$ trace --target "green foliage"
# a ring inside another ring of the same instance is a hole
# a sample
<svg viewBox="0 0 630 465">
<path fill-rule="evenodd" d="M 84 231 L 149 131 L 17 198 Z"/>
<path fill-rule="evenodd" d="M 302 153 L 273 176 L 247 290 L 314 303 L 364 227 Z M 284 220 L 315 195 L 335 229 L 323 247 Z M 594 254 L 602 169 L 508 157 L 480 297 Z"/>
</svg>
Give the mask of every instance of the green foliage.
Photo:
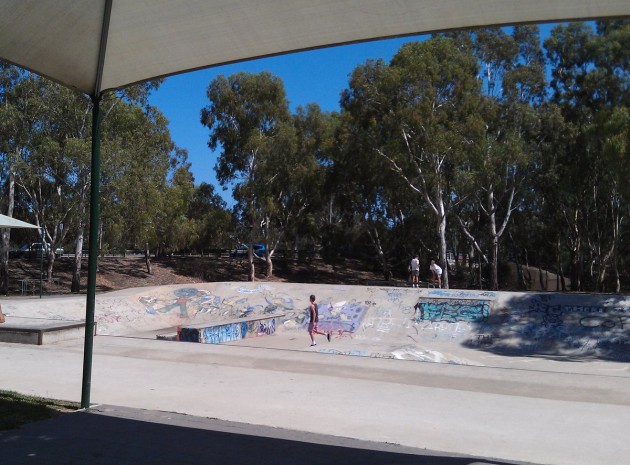
<svg viewBox="0 0 630 465">
<path fill-rule="evenodd" d="M 424 261 L 435 257 L 444 264 L 448 253 L 461 254 L 484 270 L 467 274 L 460 263 L 459 279 L 499 288 L 502 260 L 543 267 L 568 277 L 573 290 L 619 291 L 628 284 L 630 247 L 628 243 L 630 115 L 630 20 L 621 19 L 603 22 L 559 24 L 541 46 L 537 25 L 450 32 L 403 45 L 391 61 L 369 60 L 354 69 L 341 96 L 341 113 L 325 113 L 314 103 L 290 112 L 281 78 L 267 73 L 219 76 L 207 86 L 208 104 L 201 110 L 201 123 L 209 130 L 208 147 L 221 151 L 215 169 L 221 187 L 233 189 L 235 204 L 231 212 L 211 185 L 194 183 L 185 151 L 172 144 L 165 117 L 148 103 L 148 94 L 160 84 L 158 80 L 104 96 L 103 103 L 102 248 L 109 251 L 148 246 L 158 254 L 190 249 L 230 248 L 239 243 L 263 242 L 267 246 L 266 267 L 271 274 L 273 253 L 282 247 L 296 256 L 319 253 L 333 262 L 344 257 L 363 257 L 377 264 L 385 273 L 404 277 L 409 256 L 418 252 Z M 79 246 L 86 226 L 92 104 L 89 99 L 9 65 L 0 65 L 0 207 L 8 208 L 8 178 L 16 178 L 15 211 L 44 225 L 48 241 L 61 245 L 74 241 Z"/>
</svg>

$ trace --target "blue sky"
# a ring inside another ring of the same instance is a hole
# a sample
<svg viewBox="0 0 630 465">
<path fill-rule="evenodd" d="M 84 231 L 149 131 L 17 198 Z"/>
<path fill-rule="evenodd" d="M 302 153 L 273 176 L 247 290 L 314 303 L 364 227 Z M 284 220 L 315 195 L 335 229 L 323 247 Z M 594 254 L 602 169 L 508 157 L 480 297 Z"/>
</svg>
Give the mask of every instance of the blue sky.
<svg viewBox="0 0 630 465">
<path fill-rule="evenodd" d="M 211 81 L 220 74 L 227 76 L 242 71 L 253 73 L 268 71 L 280 77 L 284 84 L 292 112 L 300 105 L 304 106 L 309 103 L 317 103 L 325 111 L 338 111 L 340 94 L 347 87 L 349 74 L 360 64 L 371 58 L 375 59 L 380 58 L 389 61 L 404 43 L 414 40 L 420 40 L 428 36 L 415 36 L 334 47 L 256 60 L 188 73 L 167 78 L 160 88 L 151 97 L 150 102 L 159 108 L 169 121 L 171 136 L 177 146 L 188 150 L 196 185 L 205 182 L 215 185 L 217 190 L 229 204 L 233 203 L 230 192 L 222 192 L 214 175 L 214 168 L 218 153 L 212 153 L 208 146 L 209 130 L 200 124 L 200 113 L 202 108 L 208 104 L 206 90 Z"/>
<path fill-rule="evenodd" d="M 429 36 L 423 35 L 340 46 L 238 63 L 184 74 L 167 78 L 158 91 L 151 96 L 151 103 L 159 108 L 169 121 L 171 136 L 177 146 L 188 150 L 196 185 L 205 182 L 215 185 L 216 192 L 221 194 L 229 205 L 233 204 L 230 191 L 223 192 L 214 175 L 214 167 L 219 153 L 213 153 L 208 147 L 209 130 L 200 124 L 200 111 L 208 102 L 205 92 L 211 81 L 220 74 L 227 76 L 242 71 L 253 73 L 268 71 L 278 76 L 283 80 L 292 112 L 297 106 L 315 102 L 325 111 L 338 111 L 340 94 L 347 87 L 349 74 L 368 59 L 383 59 L 388 62 L 404 43 L 414 40 L 423 40 Z M 545 39 L 553 25 L 541 25 L 541 40 Z"/>
</svg>

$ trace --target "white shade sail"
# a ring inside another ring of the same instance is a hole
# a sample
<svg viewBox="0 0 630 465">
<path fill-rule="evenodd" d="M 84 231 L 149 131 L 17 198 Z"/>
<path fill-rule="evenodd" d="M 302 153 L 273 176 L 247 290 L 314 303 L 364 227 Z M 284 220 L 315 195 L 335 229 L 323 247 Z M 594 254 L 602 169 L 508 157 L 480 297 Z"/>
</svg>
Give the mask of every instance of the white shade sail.
<svg viewBox="0 0 630 465">
<path fill-rule="evenodd" d="M 35 225 L 4 215 L 0 214 L 0 229 L 7 228 L 25 228 L 36 229 L 40 226 Z"/>
<path fill-rule="evenodd" d="M 534 22 L 630 16 L 630 0 L 4 0 L 0 0 L 0 58 L 36 72 L 88 94 L 98 95 L 104 90 L 118 88 L 150 79 L 241 60 L 345 43 L 459 28 Z"/>
</svg>

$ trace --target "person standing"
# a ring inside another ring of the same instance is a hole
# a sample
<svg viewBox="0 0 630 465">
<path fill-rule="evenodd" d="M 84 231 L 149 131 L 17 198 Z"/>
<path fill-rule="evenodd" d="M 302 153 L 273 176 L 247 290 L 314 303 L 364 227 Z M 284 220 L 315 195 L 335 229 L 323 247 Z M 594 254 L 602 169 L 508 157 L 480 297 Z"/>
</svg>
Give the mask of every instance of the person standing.
<svg viewBox="0 0 630 465">
<path fill-rule="evenodd" d="M 417 288 L 415 287 L 419 287 L 419 272 L 420 264 L 418 255 L 417 255 L 413 257 L 410 264 L 410 268 L 412 280 L 412 287 Z"/>
<path fill-rule="evenodd" d="M 314 334 L 318 334 L 326 336 L 329 343 L 331 339 L 331 333 L 330 331 L 326 333 L 318 330 L 318 306 L 315 302 L 316 298 L 315 295 L 310 295 L 310 302 L 309 313 L 310 319 L 308 327 L 308 331 L 311 339 L 311 346 L 315 346 L 317 345 L 314 338 Z"/>
<path fill-rule="evenodd" d="M 437 284 L 440 289 L 441 287 L 441 282 L 442 268 L 435 263 L 435 260 L 431 260 L 430 270 L 431 270 L 433 277 L 432 283 L 435 286 L 437 280 Z"/>
</svg>

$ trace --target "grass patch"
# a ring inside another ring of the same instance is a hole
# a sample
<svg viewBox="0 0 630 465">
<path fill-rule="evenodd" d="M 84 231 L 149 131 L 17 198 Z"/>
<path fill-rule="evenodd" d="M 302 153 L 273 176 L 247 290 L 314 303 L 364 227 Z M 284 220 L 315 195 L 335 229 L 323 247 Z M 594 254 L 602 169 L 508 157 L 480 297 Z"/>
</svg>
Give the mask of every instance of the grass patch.
<svg viewBox="0 0 630 465">
<path fill-rule="evenodd" d="M 46 419 L 51 418 L 60 414 L 74 411 L 80 408 L 80 403 L 63 401 L 23 395 L 16 392 L 0 390 L 0 430 L 9 430 L 17 428 L 25 424 Z"/>
</svg>

